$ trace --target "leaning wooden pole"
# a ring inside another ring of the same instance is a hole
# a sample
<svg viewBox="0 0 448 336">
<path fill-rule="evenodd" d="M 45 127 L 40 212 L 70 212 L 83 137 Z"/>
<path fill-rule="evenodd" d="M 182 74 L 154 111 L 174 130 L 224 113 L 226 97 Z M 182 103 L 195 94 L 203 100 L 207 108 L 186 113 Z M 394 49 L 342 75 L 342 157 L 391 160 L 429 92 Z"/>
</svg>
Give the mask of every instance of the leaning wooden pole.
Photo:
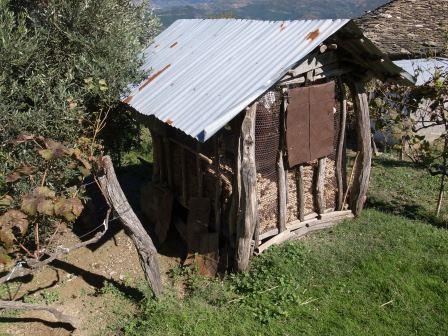
<svg viewBox="0 0 448 336">
<path fill-rule="evenodd" d="M 318 159 L 318 163 L 316 187 L 316 189 L 317 209 L 319 214 L 323 214 L 326 209 L 325 195 L 325 191 L 326 168 L 327 164 L 326 157 Z"/>
<path fill-rule="evenodd" d="M 239 272 L 247 270 L 251 253 L 251 244 L 257 221 L 258 214 L 257 193 L 256 189 L 257 177 L 255 159 L 255 123 L 257 102 L 247 110 L 241 129 L 241 136 L 242 140 L 241 155 L 241 178 L 242 182 L 241 195 L 241 211 L 238 219 L 237 228 L 237 240 L 236 263 L 236 268 Z"/>
<path fill-rule="evenodd" d="M 343 208 L 345 188 L 344 177 L 346 173 L 345 168 L 344 162 L 346 154 L 345 148 L 346 142 L 346 134 L 347 112 L 347 100 L 344 87 L 342 81 L 340 81 L 341 99 L 340 129 L 339 130 L 337 149 L 336 156 L 336 173 L 338 194 L 337 195 L 337 209 L 342 212 Z"/>
<path fill-rule="evenodd" d="M 146 231 L 138 218 L 132 209 L 119 183 L 114 170 L 112 162 L 109 156 L 102 157 L 104 175 L 99 180 L 103 192 L 111 206 L 117 214 L 136 247 L 145 276 L 157 298 L 163 293 L 163 288 L 159 266 L 157 258 L 157 251 L 152 240 Z"/>
<path fill-rule="evenodd" d="M 365 88 L 364 82 L 360 80 L 352 80 L 351 85 L 352 95 L 354 98 L 356 118 L 357 139 L 358 151 L 359 155 L 354 174 L 354 179 L 350 196 L 350 200 L 351 208 L 355 215 L 359 216 L 363 209 L 367 199 L 367 194 L 370 180 L 372 161 L 371 133 L 368 97 Z"/>
</svg>

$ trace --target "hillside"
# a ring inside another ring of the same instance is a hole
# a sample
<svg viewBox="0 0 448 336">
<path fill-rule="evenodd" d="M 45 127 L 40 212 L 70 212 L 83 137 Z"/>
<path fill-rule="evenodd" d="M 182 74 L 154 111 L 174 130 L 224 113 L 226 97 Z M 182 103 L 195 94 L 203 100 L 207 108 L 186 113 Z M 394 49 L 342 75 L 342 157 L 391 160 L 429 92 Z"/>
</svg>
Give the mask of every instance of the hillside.
<svg viewBox="0 0 448 336">
<path fill-rule="evenodd" d="M 231 16 L 238 18 L 273 20 L 307 19 L 330 18 L 354 18 L 360 16 L 366 11 L 371 10 L 389 1 L 386 0 L 303 0 L 299 1 L 293 0 L 278 0 L 274 1 L 262 0 L 233 0 L 229 1 L 215 0 L 154 0 L 153 4 L 161 18 L 164 25 L 166 26 L 178 19 L 187 18 L 204 18 L 222 15 Z"/>
</svg>

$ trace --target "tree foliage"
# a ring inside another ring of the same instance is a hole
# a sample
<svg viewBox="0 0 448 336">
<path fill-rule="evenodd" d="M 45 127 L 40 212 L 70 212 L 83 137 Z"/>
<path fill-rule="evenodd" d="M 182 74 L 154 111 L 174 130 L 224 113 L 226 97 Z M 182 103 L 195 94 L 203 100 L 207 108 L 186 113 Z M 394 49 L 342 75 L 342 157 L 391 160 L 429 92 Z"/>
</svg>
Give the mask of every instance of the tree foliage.
<svg viewBox="0 0 448 336">
<path fill-rule="evenodd" d="M 104 147 L 101 142 L 101 132 L 106 126 L 106 120 L 115 118 L 121 98 L 127 94 L 129 84 L 140 82 L 146 75 L 139 69 L 142 63 L 141 52 L 157 31 L 159 24 L 146 1 L 136 2 L 127 0 L 0 0 L 0 181 L 0 245 L 9 251 L 17 251 L 17 245 L 22 246 L 21 250 L 33 253 L 30 248 L 37 249 L 43 226 L 48 236 L 59 222 L 73 223 L 82 210 L 82 182 L 94 167 L 96 156 L 100 155 Z"/>
</svg>

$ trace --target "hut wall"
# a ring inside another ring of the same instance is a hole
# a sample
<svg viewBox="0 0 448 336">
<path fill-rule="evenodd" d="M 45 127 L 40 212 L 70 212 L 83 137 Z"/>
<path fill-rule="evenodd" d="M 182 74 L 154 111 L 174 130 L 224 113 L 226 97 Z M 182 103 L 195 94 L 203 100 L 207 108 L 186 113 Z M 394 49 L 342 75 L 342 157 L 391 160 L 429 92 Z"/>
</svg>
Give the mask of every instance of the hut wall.
<svg viewBox="0 0 448 336">
<path fill-rule="evenodd" d="M 280 89 L 266 93 L 259 101 L 256 119 L 256 140 L 257 184 L 260 231 L 262 235 L 279 227 L 279 186 L 277 161 L 282 141 L 280 131 L 281 131 L 283 98 Z M 287 192 L 286 203 L 286 223 L 291 223 L 318 213 L 316 198 L 316 191 L 318 159 L 302 164 L 303 173 L 304 203 L 304 213 L 300 214 L 298 181 L 299 177 L 299 166 L 291 167 L 285 166 L 286 172 L 286 188 Z M 335 210 L 337 203 L 337 194 L 338 189 L 336 175 L 336 153 L 339 142 L 342 99 L 342 87 L 337 84 L 335 94 L 334 133 L 333 150 L 326 160 L 324 198 L 327 211 Z"/>
</svg>

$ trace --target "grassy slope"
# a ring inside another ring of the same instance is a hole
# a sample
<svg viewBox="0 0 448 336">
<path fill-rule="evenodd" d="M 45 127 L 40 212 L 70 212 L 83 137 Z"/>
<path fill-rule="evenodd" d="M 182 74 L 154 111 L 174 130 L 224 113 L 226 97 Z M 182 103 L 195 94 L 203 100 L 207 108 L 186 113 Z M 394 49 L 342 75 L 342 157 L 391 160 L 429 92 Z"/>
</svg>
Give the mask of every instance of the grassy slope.
<svg viewBox="0 0 448 336">
<path fill-rule="evenodd" d="M 126 334 L 134 335 L 376 335 L 448 335 L 448 295 L 448 231 L 433 226 L 433 218 L 429 215 L 437 187 L 437 180 L 427 177 L 424 172 L 409 166 L 399 164 L 392 160 L 382 159 L 375 162 L 371 204 L 378 209 L 368 209 L 357 221 L 343 223 L 332 231 L 322 232 L 299 242 L 293 242 L 271 250 L 253 262 L 252 269 L 248 274 L 235 276 L 222 281 L 207 281 L 194 276 L 188 276 L 190 288 L 189 294 L 181 300 L 174 294 L 169 295 L 159 303 L 149 300 L 142 304 L 142 313 L 127 325 Z M 380 212 L 385 209 L 394 213 Z M 414 220 L 405 217 L 420 218 Z"/>
</svg>

